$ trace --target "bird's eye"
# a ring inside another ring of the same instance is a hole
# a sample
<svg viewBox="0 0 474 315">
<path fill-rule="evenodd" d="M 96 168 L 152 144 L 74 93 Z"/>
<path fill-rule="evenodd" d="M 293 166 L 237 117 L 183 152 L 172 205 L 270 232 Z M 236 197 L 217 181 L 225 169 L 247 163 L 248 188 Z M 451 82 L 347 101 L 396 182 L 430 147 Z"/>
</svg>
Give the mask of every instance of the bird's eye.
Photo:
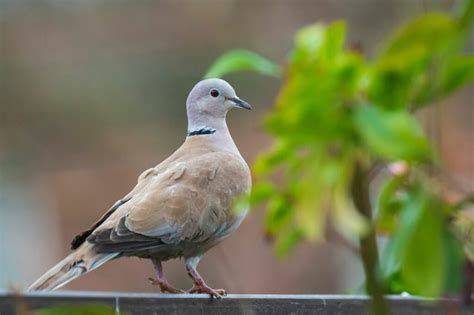
<svg viewBox="0 0 474 315">
<path fill-rule="evenodd" d="M 217 89 L 211 89 L 210 91 L 210 95 L 215 98 L 219 96 L 220 93 L 219 92 Z"/>
</svg>

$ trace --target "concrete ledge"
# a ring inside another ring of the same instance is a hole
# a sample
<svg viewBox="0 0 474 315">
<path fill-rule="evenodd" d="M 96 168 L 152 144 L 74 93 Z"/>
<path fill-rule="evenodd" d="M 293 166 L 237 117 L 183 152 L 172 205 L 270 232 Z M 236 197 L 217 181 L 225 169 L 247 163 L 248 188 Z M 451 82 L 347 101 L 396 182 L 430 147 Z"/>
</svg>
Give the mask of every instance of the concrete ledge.
<svg viewBox="0 0 474 315">
<path fill-rule="evenodd" d="M 50 293 L 30 293 L 22 294 L 0 293 L 0 315 L 15 315 L 20 308 L 36 311 L 40 309 L 61 305 L 102 304 L 107 305 L 117 313 L 128 314 L 211 314 L 223 314 L 227 315 L 242 314 L 280 314 L 357 315 L 368 314 L 369 299 L 365 296 L 357 295 L 245 295 L 231 294 L 221 300 L 211 300 L 207 295 L 181 294 L 177 295 L 167 294 L 160 294 L 117 292 L 92 292 L 58 291 Z M 408 315 L 421 314 L 425 315 L 450 314 L 474 314 L 474 307 L 461 308 L 458 301 L 450 299 L 434 300 L 412 297 L 388 296 L 392 314 Z"/>
</svg>

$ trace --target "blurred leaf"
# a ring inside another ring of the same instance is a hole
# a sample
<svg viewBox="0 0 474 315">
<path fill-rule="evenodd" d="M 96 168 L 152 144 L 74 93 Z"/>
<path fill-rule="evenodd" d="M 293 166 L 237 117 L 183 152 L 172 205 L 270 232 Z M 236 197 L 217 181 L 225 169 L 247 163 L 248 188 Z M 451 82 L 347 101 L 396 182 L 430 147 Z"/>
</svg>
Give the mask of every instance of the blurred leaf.
<svg viewBox="0 0 474 315">
<path fill-rule="evenodd" d="M 392 232 L 396 229 L 398 220 L 397 220 L 401 210 L 402 210 L 403 202 L 397 194 L 401 186 L 405 179 L 403 176 L 394 176 L 387 180 L 383 185 L 378 194 L 377 207 L 378 208 L 377 217 L 376 221 L 377 221 L 378 228 L 385 232 Z"/>
<path fill-rule="evenodd" d="M 470 56 L 455 56 L 457 57 L 446 58 L 438 62 L 437 68 L 424 78 L 424 81 L 419 84 L 419 88 L 415 91 L 413 99 L 414 107 L 418 108 L 424 105 L 429 104 L 442 98 L 447 96 L 452 92 L 459 89 L 464 85 L 473 80 L 474 76 L 474 57 Z"/>
<path fill-rule="evenodd" d="M 381 257 L 380 264 L 381 272 L 388 290 L 388 293 L 393 294 L 398 294 L 403 292 L 406 287 L 401 277 L 400 266 L 402 249 L 400 240 L 396 238 L 394 239 L 389 239 L 387 244 L 383 250 Z"/>
<path fill-rule="evenodd" d="M 352 124 L 345 108 L 347 99 L 353 97 L 360 84 L 364 66 L 360 56 L 352 52 L 344 52 L 345 25 L 341 21 L 326 26 L 319 24 L 307 26 L 297 33 L 288 71 L 288 77 L 279 94 L 274 112 L 267 118 L 266 128 L 274 135 L 288 143 L 290 150 L 297 150 L 301 144 L 327 143 L 330 139 L 339 141 L 351 135 Z M 312 150 L 308 147 L 304 149 Z"/>
<path fill-rule="evenodd" d="M 271 235 L 275 235 L 279 232 L 283 230 L 286 225 L 290 222 L 292 214 L 292 210 L 288 204 L 282 196 L 276 196 L 271 199 L 268 205 L 265 224 L 267 233 Z"/>
<path fill-rule="evenodd" d="M 393 54 L 383 58 L 375 64 L 369 73 L 369 83 L 368 94 L 371 102 L 387 109 L 398 109 L 407 108 L 410 102 L 413 92 L 419 85 L 420 76 L 426 69 L 428 60 L 427 60 L 423 50 L 419 47 L 411 47 L 413 48 L 402 51 L 397 54 Z"/>
<path fill-rule="evenodd" d="M 427 13 L 409 23 L 397 32 L 386 44 L 386 48 L 375 63 L 370 80 L 369 95 L 372 102 L 382 107 L 395 109 L 396 108 L 419 107 L 430 102 L 439 95 L 438 84 L 440 73 L 444 66 L 445 61 L 459 50 L 459 29 L 455 19 L 446 14 L 438 13 Z"/>
<path fill-rule="evenodd" d="M 298 242 L 304 239 L 304 234 L 300 230 L 296 228 L 293 228 L 288 231 L 285 232 L 287 233 L 281 233 L 279 237 L 277 239 L 275 247 L 275 251 L 277 256 L 282 257 L 286 256 L 294 247 Z"/>
<path fill-rule="evenodd" d="M 308 170 L 297 186 L 298 198 L 294 205 L 294 217 L 300 233 L 302 233 L 304 237 L 310 240 L 318 240 L 322 239 L 326 221 L 325 216 L 327 209 L 327 202 L 330 197 L 328 189 L 324 183 L 324 176 L 329 174 L 327 173 L 331 171 L 329 168 L 321 169 L 313 168 L 312 170 Z"/>
<path fill-rule="evenodd" d="M 446 260 L 446 242 L 443 223 L 442 206 L 420 187 L 412 187 L 403 202 L 403 207 L 397 229 L 383 252 L 381 263 L 381 268 L 389 289 L 389 293 L 400 293 L 404 291 L 413 294 L 428 296 L 438 296 L 442 293 L 446 280 L 447 265 L 451 262 Z M 453 259 L 449 258 L 454 263 Z"/>
<path fill-rule="evenodd" d="M 266 153 L 259 156 L 254 163 L 253 170 L 257 176 L 261 176 L 266 174 L 272 170 L 277 166 L 282 163 L 291 159 L 293 152 L 290 147 L 286 141 L 279 141 L 274 143 L 271 149 Z"/>
<path fill-rule="evenodd" d="M 62 305 L 56 306 L 49 308 L 42 309 L 36 312 L 36 314 L 41 315 L 66 315 L 64 314 L 73 315 L 113 315 L 118 314 L 110 307 L 105 305 L 95 304 L 88 305 Z"/>
<path fill-rule="evenodd" d="M 368 69 L 361 55 L 355 52 L 348 52 L 340 55 L 337 61 L 337 66 L 335 70 L 334 76 L 338 83 L 339 87 L 337 91 L 342 98 L 344 102 L 352 103 L 359 98 L 361 91 L 366 91 Z"/>
<path fill-rule="evenodd" d="M 298 31 L 295 37 L 295 45 L 294 49 L 292 53 L 292 62 L 297 63 L 308 59 L 309 58 L 317 58 L 318 51 L 323 44 L 325 29 L 326 31 L 326 26 L 320 23 L 306 26 Z"/>
<path fill-rule="evenodd" d="M 445 212 L 446 205 L 438 198 L 428 191 L 429 183 L 414 182 L 410 187 L 403 187 L 405 191 L 397 201 L 400 214 L 395 222 L 393 237 L 385 248 L 381 257 L 381 268 L 390 294 L 399 293 L 404 291 L 413 294 L 429 296 L 438 296 L 444 292 L 455 293 L 460 291 L 462 284 L 462 269 L 464 258 L 461 243 L 453 235 L 450 226 L 446 225 L 448 219 Z M 387 196 L 391 196 L 398 185 L 399 177 L 394 177 L 385 184 Z M 463 233 L 459 228 L 459 221 L 455 219 L 454 224 L 461 240 Z M 472 218 L 463 222 L 474 222 Z"/>
<path fill-rule="evenodd" d="M 357 127 L 357 131 L 367 147 L 376 155 L 390 161 L 398 160 L 415 161 L 427 161 L 432 159 L 432 151 L 428 141 L 423 135 L 421 129 L 415 119 L 408 113 L 404 111 L 385 111 L 369 105 L 370 106 L 362 106 L 357 109 L 354 116 L 355 123 Z"/>
<path fill-rule="evenodd" d="M 352 200 L 350 192 L 348 192 L 349 184 L 352 180 L 354 163 L 353 162 L 354 156 L 347 155 L 344 159 L 341 160 L 339 170 L 336 181 L 333 187 L 333 202 L 332 217 L 334 218 L 334 222 L 337 229 L 341 234 L 349 238 L 355 236 L 360 237 L 366 234 L 369 230 L 369 222 L 356 210 Z"/>
<path fill-rule="evenodd" d="M 460 56 L 454 58 L 446 65 L 446 69 L 442 74 L 440 86 L 440 92 L 443 97 L 458 89 L 470 81 L 474 79 L 474 56 Z"/>
<path fill-rule="evenodd" d="M 261 74 L 275 77 L 279 77 L 281 71 L 279 67 L 267 59 L 264 58 L 255 53 L 244 50 L 233 50 L 219 57 L 209 69 L 204 78 L 210 78 L 221 77 L 230 73 L 242 71 L 253 71 Z"/>
<path fill-rule="evenodd" d="M 457 8 L 456 6 L 457 15 L 459 22 L 462 31 L 467 33 L 472 31 L 472 27 L 471 27 L 474 22 L 474 0 L 467 0 L 465 1 L 457 1 Z"/>
<path fill-rule="evenodd" d="M 401 217 L 399 229 L 394 237 L 398 239 L 400 248 L 400 268 L 401 274 L 409 292 L 426 296 L 438 296 L 442 291 L 445 278 L 444 244 L 442 236 L 443 232 L 443 218 L 440 205 L 425 194 L 421 189 L 411 193 L 410 198 L 406 204 Z"/>
<path fill-rule="evenodd" d="M 336 58 L 342 50 L 345 38 L 345 24 L 343 21 L 339 21 L 326 26 L 322 24 L 314 24 L 303 28 L 296 34 L 295 45 L 292 55 L 293 63 L 302 63 L 314 62 L 317 58 L 323 62 Z"/>
<path fill-rule="evenodd" d="M 445 228 L 443 233 L 444 259 L 446 262 L 445 266 L 446 282 L 445 287 L 447 293 L 455 294 L 461 291 L 461 289 L 464 283 L 464 276 L 463 272 L 465 259 L 461 242 L 457 239 L 450 230 Z"/>
<path fill-rule="evenodd" d="M 453 39 L 453 35 L 457 32 L 456 22 L 449 15 L 441 13 L 433 13 L 435 12 L 425 14 L 410 22 L 399 30 L 386 44 L 386 48 L 382 54 L 382 58 L 384 58 L 402 53 L 408 50 L 412 51 L 416 46 L 425 53 L 431 53 L 443 48 L 446 44 Z"/>
<path fill-rule="evenodd" d="M 335 224 L 338 230 L 343 235 L 349 237 L 356 236 L 360 237 L 366 235 L 369 229 L 369 223 L 355 208 L 347 192 L 336 190 L 334 197 L 334 203 L 333 216 L 335 220 Z"/>
<path fill-rule="evenodd" d="M 259 203 L 270 198 L 275 195 L 278 195 L 278 192 L 274 184 L 270 182 L 262 180 L 254 185 L 251 192 L 250 197 L 250 202 L 254 205 Z"/>
<path fill-rule="evenodd" d="M 400 294 L 405 293 L 407 292 L 406 287 L 401 276 L 401 274 L 399 270 L 391 274 L 390 278 L 386 279 L 386 281 L 387 293 L 392 294 Z"/>
<path fill-rule="evenodd" d="M 250 206 L 250 199 L 248 195 L 241 195 L 235 199 L 232 206 L 232 210 L 235 215 L 240 215 L 244 214 L 249 210 Z"/>
</svg>

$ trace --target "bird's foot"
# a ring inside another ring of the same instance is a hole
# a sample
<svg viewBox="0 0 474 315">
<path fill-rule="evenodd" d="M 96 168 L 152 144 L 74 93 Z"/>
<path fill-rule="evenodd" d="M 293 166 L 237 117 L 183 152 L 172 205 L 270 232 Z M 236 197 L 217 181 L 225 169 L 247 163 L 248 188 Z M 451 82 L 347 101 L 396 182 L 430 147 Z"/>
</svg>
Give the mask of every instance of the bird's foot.
<svg viewBox="0 0 474 315">
<path fill-rule="evenodd" d="M 194 284 L 192 288 L 187 291 L 189 293 L 201 293 L 208 294 L 212 297 L 214 297 L 220 299 L 227 294 L 226 290 L 222 289 L 214 289 L 208 286 L 208 285 L 204 283 L 200 285 Z"/>
<path fill-rule="evenodd" d="M 186 291 L 178 289 L 172 286 L 165 280 L 159 279 L 149 278 L 149 282 L 150 281 L 152 285 L 157 285 L 159 286 L 162 293 L 174 293 L 172 294 L 186 293 Z"/>
</svg>

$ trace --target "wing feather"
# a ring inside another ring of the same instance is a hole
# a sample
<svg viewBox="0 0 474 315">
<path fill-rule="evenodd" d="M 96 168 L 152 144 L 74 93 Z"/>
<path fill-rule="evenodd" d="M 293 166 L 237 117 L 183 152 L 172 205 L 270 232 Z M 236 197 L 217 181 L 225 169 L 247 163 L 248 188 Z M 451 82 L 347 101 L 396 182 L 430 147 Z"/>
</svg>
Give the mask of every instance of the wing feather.
<svg viewBox="0 0 474 315">
<path fill-rule="evenodd" d="M 168 168 L 149 178 L 145 186 L 128 202 L 126 211 L 122 211 L 120 217 L 109 217 L 110 222 L 106 222 L 105 228 L 99 228 L 88 236 L 87 240 L 95 245 L 98 252 L 103 253 L 119 252 L 123 255 L 140 255 L 145 252 L 170 252 L 174 253 L 185 244 L 200 244 L 213 238 L 217 238 L 224 234 L 237 218 L 230 209 L 235 196 L 248 192 L 250 185 L 250 178 L 247 166 L 244 162 L 233 154 L 222 152 L 212 152 L 201 156 L 184 159 L 171 164 Z"/>
<path fill-rule="evenodd" d="M 73 240 L 71 242 L 71 249 L 74 250 L 76 249 L 85 242 L 88 237 L 92 234 L 94 230 L 110 217 L 117 209 L 125 203 L 130 200 L 131 197 L 127 197 L 116 202 L 105 214 L 88 229 L 75 236 Z"/>
</svg>

